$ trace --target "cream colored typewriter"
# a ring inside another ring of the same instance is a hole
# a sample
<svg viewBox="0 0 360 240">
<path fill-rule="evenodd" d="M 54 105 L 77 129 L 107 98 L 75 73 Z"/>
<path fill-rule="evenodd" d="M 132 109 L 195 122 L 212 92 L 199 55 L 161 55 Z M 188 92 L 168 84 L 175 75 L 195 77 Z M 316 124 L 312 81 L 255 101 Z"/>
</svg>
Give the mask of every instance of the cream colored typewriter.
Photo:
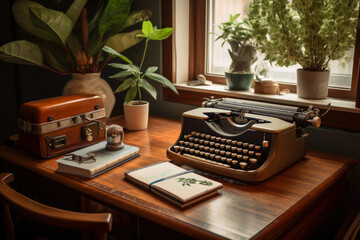
<svg viewBox="0 0 360 240">
<path fill-rule="evenodd" d="M 202 107 L 183 113 L 181 134 L 175 144 L 167 150 L 167 157 L 176 163 L 188 165 L 192 167 L 228 177 L 250 182 L 262 181 L 272 176 L 301 158 L 305 155 L 308 134 L 304 133 L 304 128 L 308 125 L 319 127 L 321 122 L 318 109 L 314 109 L 310 106 L 306 111 L 300 108 L 238 100 L 227 98 L 220 99 L 209 99 L 203 103 Z"/>
</svg>

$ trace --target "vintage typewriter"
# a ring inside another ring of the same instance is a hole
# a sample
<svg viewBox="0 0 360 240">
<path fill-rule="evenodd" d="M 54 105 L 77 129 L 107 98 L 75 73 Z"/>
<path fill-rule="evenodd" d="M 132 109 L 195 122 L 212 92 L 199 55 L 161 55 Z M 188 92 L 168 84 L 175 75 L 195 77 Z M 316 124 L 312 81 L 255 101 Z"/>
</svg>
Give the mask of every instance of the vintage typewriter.
<svg viewBox="0 0 360 240">
<path fill-rule="evenodd" d="M 305 110 L 300 108 L 269 104 L 226 98 L 220 99 L 208 99 L 202 103 L 202 107 L 183 113 L 181 134 L 175 144 L 167 150 L 167 157 L 176 163 L 188 165 L 192 167 L 228 177 L 250 182 L 262 181 L 272 176 L 301 158 L 305 155 L 308 134 L 304 133 L 304 128 L 309 125 L 319 127 L 321 122 L 319 115 L 319 110 L 311 107 Z"/>
</svg>

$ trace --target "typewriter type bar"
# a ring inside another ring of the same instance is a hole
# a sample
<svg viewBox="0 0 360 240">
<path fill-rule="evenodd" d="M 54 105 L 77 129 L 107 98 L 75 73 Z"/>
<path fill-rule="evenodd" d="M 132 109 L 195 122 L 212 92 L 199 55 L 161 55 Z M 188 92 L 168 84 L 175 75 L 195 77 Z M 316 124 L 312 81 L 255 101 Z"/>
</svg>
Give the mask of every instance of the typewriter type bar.
<svg viewBox="0 0 360 240">
<path fill-rule="evenodd" d="M 219 109 L 215 108 L 199 108 L 183 113 L 181 134 L 175 144 L 167 150 L 167 154 L 168 158 L 176 162 L 221 175 L 249 182 L 258 182 L 267 179 L 301 158 L 305 155 L 305 147 L 307 138 L 307 134 L 303 134 L 299 137 L 296 133 L 296 125 L 277 118 L 266 116 L 246 113 L 241 117 L 246 119 L 246 123 L 240 125 L 234 121 L 234 116 L 230 110 Z"/>
</svg>

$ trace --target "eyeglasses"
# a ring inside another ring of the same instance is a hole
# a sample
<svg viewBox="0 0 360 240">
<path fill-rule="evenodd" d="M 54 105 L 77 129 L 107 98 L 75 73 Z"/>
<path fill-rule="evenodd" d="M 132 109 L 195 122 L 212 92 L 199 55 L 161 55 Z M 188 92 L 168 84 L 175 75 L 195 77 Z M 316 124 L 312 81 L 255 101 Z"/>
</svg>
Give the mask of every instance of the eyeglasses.
<svg viewBox="0 0 360 240">
<path fill-rule="evenodd" d="M 96 162 L 96 157 L 95 159 L 96 154 L 94 153 L 88 153 L 86 154 L 88 155 L 84 156 L 73 154 L 70 153 L 70 154 L 63 155 L 70 158 L 64 159 L 66 160 L 75 161 L 79 163 L 79 164 L 83 163 L 87 164 Z"/>
</svg>

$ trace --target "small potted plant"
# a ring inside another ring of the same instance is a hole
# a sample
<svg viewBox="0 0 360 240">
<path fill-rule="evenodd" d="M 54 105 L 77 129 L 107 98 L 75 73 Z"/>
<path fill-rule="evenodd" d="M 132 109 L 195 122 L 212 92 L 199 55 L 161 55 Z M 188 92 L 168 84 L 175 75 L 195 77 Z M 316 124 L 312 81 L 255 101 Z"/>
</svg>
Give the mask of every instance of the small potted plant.
<svg viewBox="0 0 360 240">
<path fill-rule="evenodd" d="M 251 67 L 257 59 L 255 44 L 252 38 L 252 27 L 247 17 L 240 21 L 236 20 L 239 18 L 240 14 L 236 14 L 234 15 L 230 15 L 229 21 L 221 23 L 218 27 L 221 31 L 221 33 L 216 40 L 223 40 L 222 46 L 226 43 L 230 44 L 231 49 L 228 50 L 232 61 L 229 71 L 225 73 L 227 84 L 230 90 L 248 90 L 250 87 L 254 78 L 254 74 L 252 71 Z"/>
<path fill-rule="evenodd" d="M 148 124 L 149 102 L 142 100 L 141 88 L 145 89 L 155 100 L 157 97 L 157 92 L 154 86 L 148 81 L 149 79 L 162 84 L 168 87 L 176 93 L 178 93 L 176 89 L 172 83 L 162 75 L 156 73 L 158 67 L 155 66 L 149 67 L 144 71 L 142 69 L 148 46 L 149 40 L 162 40 L 167 38 L 172 34 L 173 30 L 172 28 L 167 28 L 159 29 L 153 26 L 150 21 L 143 21 L 142 28 L 142 33 L 137 36 L 145 38 L 145 46 L 141 62 L 139 66 L 134 65 L 131 61 L 111 48 L 106 46 L 102 49 L 111 55 L 120 57 L 128 64 L 112 63 L 108 65 L 122 70 L 118 73 L 109 77 L 123 80 L 122 84 L 119 85 L 115 92 L 121 92 L 127 90 L 124 103 L 124 112 L 127 130 L 142 130 L 147 128 Z M 134 100 L 138 94 L 138 100 Z"/>
<path fill-rule="evenodd" d="M 15 2 L 12 7 L 13 14 L 16 21 L 21 28 L 31 35 L 28 40 L 19 40 L 8 43 L 0 47 L 0 59 L 6 61 L 19 64 L 32 65 L 41 67 L 61 75 L 72 75 L 72 79 L 68 81 L 62 94 L 67 95 L 86 93 L 93 93 L 101 96 L 105 106 L 107 118 L 110 115 L 115 103 L 115 97 L 111 88 L 100 76 L 102 69 L 111 61 L 112 55 L 105 59 L 102 56 L 102 49 L 105 44 L 120 52 L 138 43 L 143 38 L 138 38 L 137 34 L 141 33 L 140 29 L 127 32 L 123 30 L 137 23 L 150 18 L 152 14 L 150 10 L 145 10 L 130 12 L 131 0 L 115 0 L 99 1 L 94 16 L 88 16 L 86 8 L 87 0 L 74 0 L 66 12 L 59 11 L 47 8 L 37 2 L 21 0 Z"/>
<path fill-rule="evenodd" d="M 253 36 L 258 45 L 258 49 L 265 55 L 265 59 L 275 63 L 279 66 L 289 66 L 298 63 L 303 68 L 297 70 L 297 93 L 299 97 L 313 99 L 323 99 L 327 97 L 329 77 L 329 62 L 332 60 L 341 60 L 345 55 L 348 50 L 354 46 L 356 34 L 356 28 L 358 16 L 358 0 L 340 1 L 294 0 L 280 0 L 276 1 L 268 0 L 253 0 L 252 4 L 249 9 L 249 15 L 253 28 Z"/>
</svg>

